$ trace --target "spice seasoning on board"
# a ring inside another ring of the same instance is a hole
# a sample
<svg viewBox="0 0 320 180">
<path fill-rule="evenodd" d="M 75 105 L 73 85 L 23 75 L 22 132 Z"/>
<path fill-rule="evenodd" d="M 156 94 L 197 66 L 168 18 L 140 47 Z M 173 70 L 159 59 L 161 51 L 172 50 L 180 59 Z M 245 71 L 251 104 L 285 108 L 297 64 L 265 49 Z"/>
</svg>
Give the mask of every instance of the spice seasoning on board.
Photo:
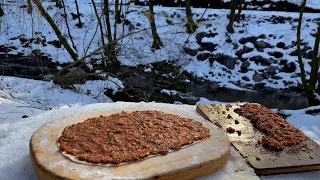
<svg viewBox="0 0 320 180">
<path fill-rule="evenodd" d="M 59 146 L 61 150 L 76 157 L 77 159 L 93 163 L 112 163 L 117 164 L 124 162 L 134 161 L 152 155 L 165 155 L 171 150 L 178 150 L 183 146 L 210 137 L 210 130 L 197 121 L 187 118 L 183 118 L 177 115 L 164 113 L 159 111 L 150 111 L 136 111 L 131 113 L 123 112 L 107 116 L 102 116 L 88 119 L 83 122 L 66 127 L 58 139 Z"/>
<path fill-rule="evenodd" d="M 285 146 L 295 145 L 299 143 L 305 144 L 306 140 L 306 137 L 301 131 L 290 124 L 284 119 L 282 117 L 263 106 L 256 104 L 245 104 L 234 110 L 238 114 L 250 120 L 251 123 L 259 130 L 266 134 L 260 142 L 263 146 L 271 150 L 278 151 L 283 150 Z"/>
</svg>

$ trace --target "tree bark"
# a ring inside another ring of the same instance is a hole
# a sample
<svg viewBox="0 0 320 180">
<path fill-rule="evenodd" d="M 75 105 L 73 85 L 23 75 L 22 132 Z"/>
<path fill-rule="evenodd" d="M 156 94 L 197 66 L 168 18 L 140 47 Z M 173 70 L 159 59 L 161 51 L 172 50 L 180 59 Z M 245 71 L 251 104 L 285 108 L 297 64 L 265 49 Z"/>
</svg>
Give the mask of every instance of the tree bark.
<svg viewBox="0 0 320 180">
<path fill-rule="evenodd" d="M 118 7 L 119 9 L 119 0 L 115 0 L 115 15 L 114 30 L 114 38 L 112 39 L 116 39 L 117 37 L 117 25 L 120 18 L 119 11 Z"/>
<path fill-rule="evenodd" d="M 229 23 L 227 27 L 227 31 L 230 33 L 233 33 L 234 32 L 233 25 L 235 17 L 236 4 L 236 0 L 232 0 L 230 3 L 230 7 L 231 11 L 229 19 Z"/>
<path fill-rule="evenodd" d="M 31 0 L 27 0 L 27 10 L 28 14 L 32 14 L 33 9 L 32 5 Z M 1 6 L 1 5 L 0 4 L 0 6 Z M 1 13 L 0 12 L 0 14 L 1 14 Z"/>
<path fill-rule="evenodd" d="M 121 22 L 120 14 L 121 12 L 121 8 L 120 9 L 119 6 L 121 7 L 122 5 L 122 2 L 119 4 L 119 0 L 115 0 L 115 20 L 117 24 L 120 24 Z"/>
<path fill-rule="evenodd" d="M 57 26 L 54 21 L 51 17 L 46 11 L 42 5 L 39 0 L 32 0 L 33 2 L 36 6 L 42 15 L 48 22 L 53 29 L 59 40 L 63 45 L 74 61 L 76 61 L 78 56 L 73 50 L 70 46 L 67 40 L 63 37 L 61 32 Z"/>
<path fill-rule="evenodd" d="M 61 8 L 62 8 L 62 5 L 61 0 L 56 0 L 56 7 Z"/>
<path fill-rule="evenodd" d="M 83 26 L 83 24 L 81 20 L 81 15 L 79 9 L 78 3 L 77 0 L 75 0 L 76 9 L 78 18 L 78 24 L 76 24 L 77 27 L 82 28 Z"/>
<path fill-rule="evenodd" d="M 242 9 L 243 9 L 243 5 L 245 0 L 240 0 L 239 2 L 239 6 L 238 10 L 237 19 L 236 17 L 238 24 L 240 22 Z"/>
<path fill-rule="evenodd" d="M 108 0 L 104 0 L 104 13 L 106 18 L 107 34 L 108 41 L 111 42 L 112 40 L 111 28 L 110 19 L 110 13 L 109 4 Z"/>
<path fill-rule="evenodd" d="M 4 12 L 2 8 L 2 5 L 0 3 L 0 16 L 1 18 L 4 14 Z"/>
<path fill-rule="evenodd" d="M 156 49 L 160 49 L 161 45 L 162 47 L 163 45 L 157 32 L 154 16 L 153 5 L 153 0 L 149 0 L 149 8 L 150 12 L 149 19 L 150 24 L 153 37 L 154 41 L 153 42 L 152 48 Z"/>
<path fill-rule="evenodd" d="M 306 0 L 304 0 L 301 6 L 299 18 L 298 22 L 297 33 L 297 47 L 298 61 L 300 66 L 301 74 L 301 78 L 304 89 L 307 94 L 308 94 L 307 89 L 308 84 L 306 80 L 305 70 L 304 68 L 304 64 L 302 59 L 301 46 L 301 37 L 300 39 L 301 33 L 301 27 L 303 14 L 306 3 Z"/>
<path fill-rule="evenodd" d="M 65 23 L 67 28 L 68 34 L 70 38 L 72 45 L 72 46 L 77 52 L 77 49 L 73 40 L 70 29 L 68 22 L 67 14 L 65 5 L 64 0 L 61 0 L 62 6 L 63 4 L 64 15 Z"/>
<path fill-rule="evenodd" d="M 109 67 L 113 66 L 117 67 L 118 62 L 116 56 L 116 44 L 109 44 L 111 45 L 107 47 L 106 52 L 107 57 L 107 61 L 105 61 L 105 68 L 111 68 Z M 110 17 L 110 9 L 108 0 L 104 0 L 104 12 L 106 20 L 107 32 L 107 38 L 109 43 L 113 41 L 114 40 L 112 36 L 111 28 Z"/>
<path fill-rule="evenodd" d="M 191 5 L 190 0 L 185 0 L 186 11 L 187 21 L 188 19 L 187 28 L 187 32 L 191 34 L 192 33 L 194 33 L 197 27 L 197 26 L 194 21 L 192 15 Z"/>
<path fill-rule="evenodd" d="M 311 71 L 309 85 L 309 91 L 313 91 L 315 90 L 318 77 L 319 66 L 319 62 L 318 53 L 319 49 L 320 33 L 320 25 L 318 28 L 318 33 L 317 31 L 315 42 L 313 51 L 312 56 Z"/>
<path fill-rule="evenodd" d="M 105 45 L 104 36 L 103 28 L 100 17 L 99 16 L 96 6 L 95 2 L 93 1 L 95 0 L 91 0 L 91 1 L 93 5 L 94 10 L 97 20 L 99 24 L 100 31 L 102 44 L 104 46 Z"/>
</svg>

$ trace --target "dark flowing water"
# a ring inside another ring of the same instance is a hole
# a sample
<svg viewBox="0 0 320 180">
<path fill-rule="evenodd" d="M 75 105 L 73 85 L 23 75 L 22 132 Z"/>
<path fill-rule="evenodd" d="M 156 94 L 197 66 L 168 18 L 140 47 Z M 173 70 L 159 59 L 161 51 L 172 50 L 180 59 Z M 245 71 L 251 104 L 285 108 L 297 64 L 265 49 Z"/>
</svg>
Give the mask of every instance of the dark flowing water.
<svg viewBox="0 0 320 180">
<path fill-rule="evenodd" d="M 192 81 L 187 87 L 183 89 L 185 93 L 178 93 L 179 97 L 184 96 L 184 99 L 191 99 L 186 103 L 193 104 L 198 100 L 196 99 L 203 97 L 213 101 L 228 102 L 254 102 L 259 103 L 269 108 L 290 109 L 294 110 L 308 107 L 308 102 L 306 97 L 299 93 L 283 91 L 279 90 L 273 90 L 276 92 L 258 91 L 242 91 L 224 88 L 220 88 L 215 91 L 210 92 L 211 89 L 208 83 L 199 83 Z M 123 79 L 127 83 L 132 86 L 139 87 L 142 89 L 152 89 L 156 88 L 165 89 L 170 89 L 172 88 L 159 87 L 159 81 L 155 80 L 153 76 L 148 73 L 142 72 L 135 69 L 130 69 L 137 75 L 128 77 Z"/>
<path fill-rule="evenodd" d="M 294 110 L 296 109 L 300 109 L 308 107 L 308 103 L 307 98 L 298 93 L 290 92 L 271 92 L 249 91 L 241 91 L 223 88 L 211 93 L 207 93 L 207 85 L 205 84 L 193 83 L 193 81 L 186 90 L 188 92 L 192 92 L 193 95 L 197 97 L 204 97 L 210 100 L 218 101 L 223 102 L 238 102 L 236 101 L 245 102 L 254 102 L 259 103 L 269 108 L 290 109 Z"/>
</svg>

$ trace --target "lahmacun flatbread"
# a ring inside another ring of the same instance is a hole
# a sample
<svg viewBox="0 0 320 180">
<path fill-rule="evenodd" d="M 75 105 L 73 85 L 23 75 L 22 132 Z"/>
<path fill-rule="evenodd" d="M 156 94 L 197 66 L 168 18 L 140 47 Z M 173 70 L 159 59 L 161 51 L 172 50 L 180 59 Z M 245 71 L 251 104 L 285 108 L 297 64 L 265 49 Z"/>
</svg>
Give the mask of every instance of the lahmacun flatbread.
<svg viewBox="0 0 320 180">
<path fill-rule="evenodd" d="M 182 146 L 189 145 L 197 141 L 210 137 L 210 130 L 202 125 L 202 123 L 189 118 L 183 118 L 177 115 L 164 113 L 160 111 L 149 110 L 147 111 L 122 112 L 108 116 L 102 116 L 88 119 L 83 122 L 67 126 L 62 132 L 57 141 L 60 149 L 64 154 L 68 154 L 68 157 L 72 156 L 81 161 L 95 164 L 102 163 L 106 164 L 110 163 L 115 164 L 134 161 L 154 155 L 165 155 L 171 150 L 179 150 Z"/>
</svg>

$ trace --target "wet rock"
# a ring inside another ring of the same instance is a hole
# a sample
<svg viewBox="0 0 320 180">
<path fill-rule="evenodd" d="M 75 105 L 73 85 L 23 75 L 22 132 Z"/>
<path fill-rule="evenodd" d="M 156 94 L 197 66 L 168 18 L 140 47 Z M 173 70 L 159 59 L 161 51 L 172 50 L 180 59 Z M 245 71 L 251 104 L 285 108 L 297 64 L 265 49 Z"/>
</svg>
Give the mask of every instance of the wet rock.
<svg viewBox="0 0 320 180">
<path fill-rule="evenodd" d="M 261 74 L 255 73 L 252 78 L 254 82 L 262 82 L 260 81 L 264 80 L 264 78 Z"/>
<path fill-rule="evenodd" d="M 244 61 L 241 66 L 241 72 L 244 73 L 248 72 L 248 67 L 250 66 L 250 62 L 248 61 Z"/>
<path fill-rule="evenodd" d="M 268 66 L 272 64 L 272 62 L 273 64 L 275 60 L 273 59 L 265 59 L 263 58 L 261 62 L 261 65 L 264 66 Z"/>
<path fill-rule="evenodd" d="M 290 62 L 290 63 L 285 64 L 283 68 L 281 68 L 281 72 L 285 72 L 290 73 L 295 72 L 296 68 L 296 64 L 294 62 Z"/>
<path fill-rule="evenodd" d="M 52 40 L 54 41 L 49 41 L 48 44 L 50 44 L 57 48 L 61 48 L 61 42 L 58 40 Z"/>
<path fill-rule="evenodd" d="M 247 76 L 243 76 L 242 79 L 246 81 L 250 81 L 250 80 Z"/>
<path fill-rule="evenodd" d="M 135 28 L 135 26 L 133 24 L 129 24 L 128 29 L 129 31 L 133 31 Z"/>
<path fill-rule="evenodd" d="M 185 47 L 184 49 L 185 53 L 189 54 L 189 55 L 193 56 L 197 55 L 198 51 L 198 49 L 193 49 Z"/>
<path fill-rule="evenodd" d="M 288 61 L 289 60 L 280 60 L 280 64 L 279 62 L 280 65 L 285 65 Z"/>
<path fill-rule="evenodd" d="M 208 84 L 207 91 L 207 92 L 212 93 L 218 90 L 219 88 L 219 84 L 216 82 L 211 82 Z"/>
<path fill-rule="evenodd" d="M 230 69 L 234 69 L 236 61 L 236 58 L 231 57 L 226 55 L 217 55 L 216 58 L 216 60 L 220 63 L 224 65 L 228 68 Z"/>
<path fill-rule="evenodd" d="M 264 71 L 262 75 L 264 78 L 265 79 L 269 79 L 270 78 L 270 74 L 266 71 Z"/>
<path fill-rule="evenodd" d="M 200 61 L 203 61 L 207 59 L 210 55 L 210 53 L 202 53 L 198 55 L 197 56 L 196 58 Z"/>
<path fill-rule="evenodd" d="M 250 60 L 250 61 L 254 61 L 257 65 L 258 64 L 264 60 L 265 59 L 261 56 L 253 56 L 255 57 L 251 57 Z"/>
<path fill-rule="evenodd" d="M 301 52 L 304 57 L 306 55 L 308 50 L 313 49 L 311 47 L 305 46 L 301 49 Z M 288 55 L 293 56 L 298 56 L 298 52 L 297 54 L 298 50 L 297 49 L 293 51 Z"/>
<path fill-rule="evenodd" d="M 285 43 L 281 42 L 280 42 L 278 43 L 277 43 L 276 47 L 280 48 L 285 49 L 285 45 L 286 47 Z"/>
<path fill-rule="evenodd" d="M 258 38 L 259 37 L 255 37 L 254 36 L 250 37 L 242 38 L 238 41 L 242 44 L 245 44 L 249 42 L 253 44 L 255 44 L 255 43 Z"/>
<path fill-rule="evenodd" d="M 242 52 L 243 54 L 248 53 L 253 51 L 253 48 L 251 47 L 249 47 L 245 45 Z"/>
<path fill-rule="evenodd" d="M 260 83 L 256 83 L 255 86 L 256 88 L 263 89 L 265 88 L 266 83 L 262 82 L 258 82 Z"/>
<path fill-rule="evenodd" d="M 281 69 L 277 66 L 271 65 L 266 69 L 268 73 L 273 75 L 278 73 L 280 70 Z"/>
<path fill-rule="evenodd" d="M 262 39 L 266 39 L 268 37 L 264 34 L 261 34 L 261 36 L 260 34 L 258 38 Z"/>
<path fill-rule="evenodd" d="M 270 78 L 277 80 L 282 79 L 282 77 L 275 75 Z"/>
<path fill-rule="evenodd" d="M 225 41 L 225 42 L 230 43 L 232 42 L 232 40 L 229 36 Z"/>
<path fill-rule="evenodd" d="M 208 36 L 210 34 L 206 32 L 201 32 L 197 34 L 196 34 L 195 38 L 196 38 L 198 44 L 201 44 L 201 42 L 203 38 Z"/>
<path fill-rule="evenodd" d="M 127 19 L 125 19 L 124 24 L 126 25 L 130 25 L 131 23 L 132 22 Z"/>
<path fill-rule="evenodd" d="M 283 53 L 279 52 L 269 52 L 267 53 L 271 56 L 274 56 L 275 58 L 279 58 L 283 57 Z"/>
<path fill-rule="evenodd" d="M 266 48 L 267 47 L 267 43 L 263 41 L 256 41 L 255 43 L 255 47 L 258 48 Z"/>
<path fill-rule="evenodd" d="M 207 50 L 212 52 L 213 51 L 214 51 L 217 46 L 218 45 L 211 42 L 201 42 L 200 45 L 201 45 L 201 49 L 202 51 Z"/>
<path fill-rule="evenodd" d="M 257 51 L 260 52 L 264 52 L 264 49 L 262 48 L 257 48 Z"/>
<path fill-rule="evenodd" d="M 312 59 L 313 50 L 309 50 L 311 51 L 306 52 L 304 56 L 303 57 L 307 59 Z"/>
</svg>

